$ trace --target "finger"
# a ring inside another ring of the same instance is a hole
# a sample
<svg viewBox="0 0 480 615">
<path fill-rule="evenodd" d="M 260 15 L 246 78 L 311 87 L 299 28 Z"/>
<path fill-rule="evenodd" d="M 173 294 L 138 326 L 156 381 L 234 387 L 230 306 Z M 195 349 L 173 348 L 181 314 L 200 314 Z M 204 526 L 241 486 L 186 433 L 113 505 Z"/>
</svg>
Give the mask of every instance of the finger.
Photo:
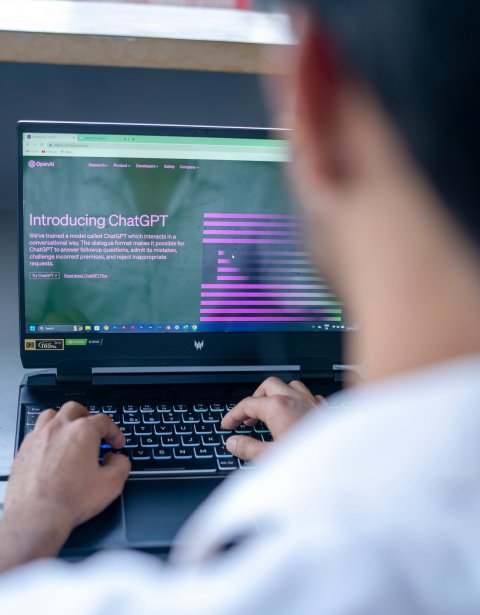
<svg viewBox="0 0 480 615">
<path fill-rule="evenodd" d="M 104 461 L 102 466 L 101 471 L 107 482 L 110 496 L 112 501 L 120 495 L 131 470 L 131 463 L 127 456 L 122 454 L 106 453 L 104 457 Z"/>
<path fill-rule="evenodd" d="M 316 400 L 318 403 L 323 404 L 327 403 L 326 398 L 320 395 L 316 395 L 314 396 Z"/>
<path fill-rule="evenodd" d="M 46 424 L 52 420 L 57 416 L 57 412 L 52 409 L 48 409 L 40 413 L 36 421 L 34 431 L 38 431 L 43 428 Z"/>
<path fill-rule="evenodd" d="M 98 414 L 96 415 L 89 415 L 87 419 L 96 429 L 100 440 L 103 439 L 115 449 L 119 449 L 123 448 L 126 442 L 125 437 L 119 428 L 107 414 Z"/>
<path fill-rule="evenodd" d="M 287 395 L 292 392 L 289 391 L 289 387 L 284 381 L 277 377 L 272 376 L 266 379 L 256 390 L 253 395 L 253 397 L 260 397 L 272 395 Z"/>
<path fill-rule="evenodd" d="M 226 448 L 237 457 L 243 460 L 248 461 L 254 460 L 257 457 L 271 445 L 247 436 L 232 436 L 226 440 Z"/>
<path fill-rule="evenodd" d="M 300 394 L 306 399 L 310 400 L 314 399 L 314 397 L 312 393 L 307 387 L 304 383 L 298 380 L 294 380 L 289 383 L 289 387 L 294 390 Z"/>
<path fill-rule="evenodd" d="M 74 401 L 69 401 L 62 405 L 60 409 L 57 414 L 57 418 L 62 421 L 71 422 L 80 418 L 90 416 L 90 414 L 86 408 L 80 404 Z"/>
<path fill-rule="evenodd" d="M 259 398 L 250 397 L 243 400 L 222 418 L 222 427 L 227 430 L 231 430 L 234 429 L 243 423 L 250 425 L 249 426 L 260 420 L 265 420 L 267 412 L 267 406 L 271 406 L 271 398 L 267 397 Z"/>
</svg>

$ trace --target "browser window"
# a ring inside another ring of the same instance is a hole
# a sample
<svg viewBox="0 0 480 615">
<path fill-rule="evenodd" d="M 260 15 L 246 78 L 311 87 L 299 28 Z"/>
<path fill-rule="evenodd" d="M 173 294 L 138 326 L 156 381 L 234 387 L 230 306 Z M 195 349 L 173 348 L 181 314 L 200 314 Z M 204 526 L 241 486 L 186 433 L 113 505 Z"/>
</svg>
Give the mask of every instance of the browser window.
<svg viewBox="0 0 480 615">
<path fill-rule="evenodd" d="M 301 231 L 283 181 L 283 166 L 290 160 L 288 142 L 281 139 L 254 139 L 137 135 L 27 133 L 23 137 L 23 171 L 26 331 L 32 333 L 74 332 L 149 333 L 334 330 L 348 328 L 342 305 L 317 273 L 302 245 Z"/>
</svg>

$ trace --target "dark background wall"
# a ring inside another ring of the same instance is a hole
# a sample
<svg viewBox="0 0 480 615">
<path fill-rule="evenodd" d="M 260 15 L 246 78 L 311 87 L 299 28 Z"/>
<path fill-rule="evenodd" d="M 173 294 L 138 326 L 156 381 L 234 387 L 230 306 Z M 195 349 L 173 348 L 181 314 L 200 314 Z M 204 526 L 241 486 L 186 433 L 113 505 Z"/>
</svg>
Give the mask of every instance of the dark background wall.
<svg viewBox="0 0 480 615">
<path fill-rule="evenodd" d="M 268 126 L 268 118 L 262 99 L 259 79 L 252 75 L 166 70 L 0 63 L 0 210 L 14 211 L 16 207 L 16 146 L 15 127 L 18 119 L 159 123 L 250 126 Z"/>
</svg>

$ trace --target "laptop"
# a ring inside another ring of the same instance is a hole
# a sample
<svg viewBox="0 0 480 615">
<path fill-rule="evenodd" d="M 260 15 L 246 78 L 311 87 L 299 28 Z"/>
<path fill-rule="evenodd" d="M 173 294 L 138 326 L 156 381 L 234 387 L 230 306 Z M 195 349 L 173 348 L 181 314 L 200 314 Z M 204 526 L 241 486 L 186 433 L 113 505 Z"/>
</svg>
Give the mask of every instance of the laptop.
<svg viewBox="0 0 480 615">
<path fill-rule="evenodd" d="M 117 423 L 127 439 L 124 451 L 132 460 L 132 470 L 123 495 L 99 516 L 74 531 L 62 554 L 71 558 L 104 548 L 132 547 L 159 553 L 167 552 L 180 525 L 220 482 L 236 472 L 255 472 L 254 465 L 242 463 L 225 449 L 225 440 L 230 434 L 221 429 L 221 417 L 269 376 L 302 380 L 317 394 L 328 396 L 342 387 L 341 335 L 354 328 L 345 317 L 343 306 L 318 274 L 301 242 L 301 229 L 282 175 L 290 157 L 286 131 L 246 128 L 21 121 L 18 125 L 20 350 L 23 367 L 30 369 L 20 386 L 16 451 L 41 411 L 73 399 L 85 405 L 92 413 L 105 412 Z M 264 424 L 239 427 L 237 431 L 268 442 L 273 438 Z"/>
</svg>

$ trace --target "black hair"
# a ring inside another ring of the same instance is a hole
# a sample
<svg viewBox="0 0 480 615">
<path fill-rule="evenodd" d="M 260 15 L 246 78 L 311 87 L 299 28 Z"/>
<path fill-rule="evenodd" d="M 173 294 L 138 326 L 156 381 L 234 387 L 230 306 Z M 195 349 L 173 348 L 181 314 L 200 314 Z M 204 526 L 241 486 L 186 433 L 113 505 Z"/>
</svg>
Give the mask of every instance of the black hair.
<svg viewBox="0 0 480 615">
<path fill-rule="evenodd" d="M 299 0 L 312 8 L 318 20 L 319 32 L 326 32 L 340 56 L 339 60 L 350 70 L 368 83 L 379 99 L 404 138 L 411 153 L 439 193 L 449 210 L 480 248 L 480 0 Z"/>
</svg>

